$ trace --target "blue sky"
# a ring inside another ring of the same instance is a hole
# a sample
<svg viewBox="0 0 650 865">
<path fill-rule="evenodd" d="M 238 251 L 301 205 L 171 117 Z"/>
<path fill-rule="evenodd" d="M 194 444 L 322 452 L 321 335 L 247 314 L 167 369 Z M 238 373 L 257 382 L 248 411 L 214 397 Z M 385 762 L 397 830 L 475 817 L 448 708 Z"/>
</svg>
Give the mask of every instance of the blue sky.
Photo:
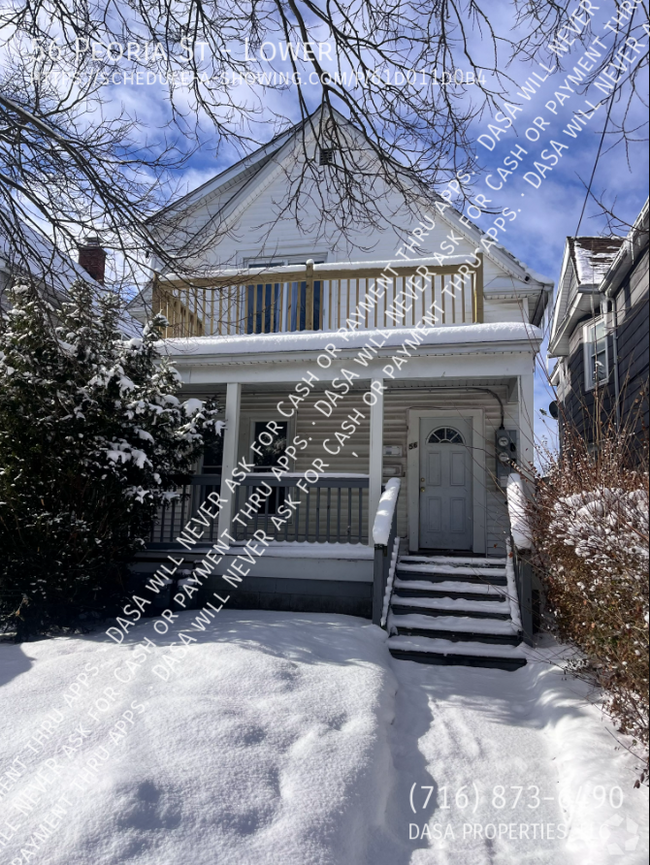
<svg viewBox="0 0 650 865">
<path fill-rule="evenodd" d="M 520 147 L 527 151 L 518 169 L 506 178 L 503 189 L 494 192 L 494 204 L 521 210 L 503 242 L 514 254 L 532 268 L 558 281 L 566 237 L 576 234 L 579 222 L 581 235 L 599 235 L 607 232 L 607 221 L 597 204 L 586 192 L 597 158 L 608 108 L 606 94 L 594 85 L 581 94 L 575 83 L 566 80 L 581 59 L 588 66 L 584 47 L 576 44 L 564 59 L 564 69 L 549 74 L 535 63 L 522 65 L 510 74 L 523 84 L 528 82 L 530 101 L 521 98 L 522 88 L 512 88 L 512 102 L 523 109 L 514 120 L 514 126 L 497 142 L 483 121 L 478 135 L 488 133 L 494 142 L 494 150 L 477 143 L 478 186 L 485 185 L 486 179 L 495 187 L 503 181 L 495 172 L 507 156 Z M 605 134 L 591 190 L 628 223 L 633 223 L 648 195 L 647 141 L 640 141 L 626 147 L 610 132 Z M 602 13 L 593 20 L 593 33 L 606 45 L 612 45 L 615 35 L 602 25 L 610 18 L 613 4 L 602 3 Z M 633 126 L 647 121 L 647 75 L 645 91 L 632 102 L 630 117 Z M 537 374 L 536 409 L 546 408 L 553 397 L 542 370 Z M 537 435 L 553 438 L 556 426 L 536 413 Z M 582 109 L 584 124 L 574 138 L 564 132 L 570 120 L 575 126 L 575 113 Z M 623 62 L 629 69 L 647 54 L 648 38 L 644 38 L 642 52 L 626 51 L 632 60 Z M 558 150 L 558 163 L 546 172 L 535 167 L 535 161 L 549 168 L 553 158 L 541 159 L 541 153 L 554 154 Z M 625 105 L 615 103 L 612 107 L 609 129 L 620 117 Z M 536 188 L 523 177 L 531 171 L 541 180 L 530 177 L 540 188 Z M 554 65 L 544 58 L 544 67 L 552 69 Z M 565 96 L 570 96 L 562 107 L 559 103 Z M 593 106 L 601 105 L 594 112 L 586 102 Z M 545 345 L 541 360 L 545 360 Z"/>
</svg>

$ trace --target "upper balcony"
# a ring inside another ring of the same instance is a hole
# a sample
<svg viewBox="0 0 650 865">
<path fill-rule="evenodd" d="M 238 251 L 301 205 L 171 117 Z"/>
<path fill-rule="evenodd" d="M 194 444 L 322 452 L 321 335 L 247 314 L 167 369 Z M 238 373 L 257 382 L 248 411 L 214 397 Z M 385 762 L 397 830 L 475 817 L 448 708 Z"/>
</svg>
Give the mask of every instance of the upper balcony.
<svg viewBox="0 0 650 865">
<path fill-rule="evenodd" d="M 152 305 L 154 312 L 162 311 L 169 323 L 165 337 L 210 336 L 228 336 L 309 331 L 333 331 L 350 326 L 353 320 L 362 329 L 385 329 L 413 327 L 423 320 L 431 325 L 442 326 L 482 323 L 484 319 L 483 279 L 483 256 L 478 254 L 474 256 L 449 256 L 450 263 L 440 266 L 439 259 L 427 258 L 397 264 L 387 261 L 293 265 L 266 269 L 224 270 L 196 278 L 157 278 L 153 286 Z"/>
</svg>

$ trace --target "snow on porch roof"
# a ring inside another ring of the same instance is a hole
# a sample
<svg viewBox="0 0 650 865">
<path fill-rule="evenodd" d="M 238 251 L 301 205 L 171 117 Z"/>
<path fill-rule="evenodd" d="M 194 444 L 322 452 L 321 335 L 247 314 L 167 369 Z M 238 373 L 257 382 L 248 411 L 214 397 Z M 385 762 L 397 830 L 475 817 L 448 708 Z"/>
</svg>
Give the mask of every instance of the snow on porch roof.
<svg viewBox="0 0 650 865">
<path fill-rule="evenodd" d="M 316 331 L 274 334 L 256 334 L 240 336 L 222 336 L 177 338 L 165 340 L 159 344 L 162 351 L 178 356 L 250 354 L 264 352 L 276 353 L 323 350 L 326 344 L 333 343 L 342 349 L 354 349 L 373 344 L 377 347 L 386 348 L 399 347 L 408 339 L 417 334 L 425 346 L 452 345 L 470 345 L 509 342 L 527 342 L 537 351 L 543 335 L 540 329 L 524 322 L 512 322 L 426 328 L 396 328 L 389 331 L 373 330 L 345 331 L 345 333 Z"/>
</svg>

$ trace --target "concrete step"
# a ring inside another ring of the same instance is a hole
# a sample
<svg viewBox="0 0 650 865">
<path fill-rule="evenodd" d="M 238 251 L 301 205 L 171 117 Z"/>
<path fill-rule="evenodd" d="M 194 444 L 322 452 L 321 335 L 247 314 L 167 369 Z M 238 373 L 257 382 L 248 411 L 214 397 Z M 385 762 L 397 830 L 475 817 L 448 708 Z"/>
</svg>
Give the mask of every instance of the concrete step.
<svg viewBox="0 0 650 865">
<path fill-rule="evenodd" d="M 400 561 L 405 563 L 444 564 L 450 564 L 454 566 L 489 567 L 505 569 L 507 562 L 505 558 L 490 558 L 469 556 L 465 557 L 461 556 L 428 556 L 412 554 L 400 556 Z"/>
<path fill-rule="evenodd" d="M 453 581 L 471 584 L 490 584 L 503 586 L 507 585 L 507 578 L 505 572 L 501 573 L 497 571 L 489 575 L 482 573 L 470 573 L 460 572 L 453 569 L 431 569 L 418 566 L 403 566 L 397 565 L 396 576 L 402 580 L 415 579 L 435 583 Z"/>
<path fill-rule="evenodd" d="M 518 647 L 509 645 L 492 645 L 480 642 L 470 641 L 455 642 L 445 639 L 410 636 L 397 636 L 388 638 L 388 646 L 391 653 L 397 659 L 410 660 L 420 663 L 436 665 L 453 665 L 492 668 L 514 671 L 526 665 L 526 656 Z"/>
</svg>

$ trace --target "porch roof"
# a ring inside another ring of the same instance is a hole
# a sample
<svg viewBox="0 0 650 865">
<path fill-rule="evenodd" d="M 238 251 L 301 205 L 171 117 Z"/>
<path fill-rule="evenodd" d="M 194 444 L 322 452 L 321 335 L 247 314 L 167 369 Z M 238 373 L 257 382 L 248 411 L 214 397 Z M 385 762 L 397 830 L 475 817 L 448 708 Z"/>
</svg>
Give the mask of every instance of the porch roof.
<svg viewBox="0 0 650 865">
<path fill-rule="evenodd" d="M 541 329 L 523 322 L 460 325 L 429 328 L 398 328 L 387 330 L 308 331 L 289 333 L 255 334 L 240 336 L 203 336 L 169 339 L 160 342 L 161 351 L 190 361 L 195 357 L 273 354 L 280 355 L 297 352 L 322 352 L 327 344 L 332 344 L 341 350 L 341 356 L 345 357 L 345 351 L 362 348 L 367 345 L 374 345 L 379 356 L 390 353 L 416 334 L 421 338 L 420 348 L 442 346 L 459 348 L 468 347 L 474 351 L 478 345 L 490 345 L 494 347 L 500 343 L 524 343 L 529 345 L 531 351 L 537 351 L 542 340 Z"/>
</svg>

